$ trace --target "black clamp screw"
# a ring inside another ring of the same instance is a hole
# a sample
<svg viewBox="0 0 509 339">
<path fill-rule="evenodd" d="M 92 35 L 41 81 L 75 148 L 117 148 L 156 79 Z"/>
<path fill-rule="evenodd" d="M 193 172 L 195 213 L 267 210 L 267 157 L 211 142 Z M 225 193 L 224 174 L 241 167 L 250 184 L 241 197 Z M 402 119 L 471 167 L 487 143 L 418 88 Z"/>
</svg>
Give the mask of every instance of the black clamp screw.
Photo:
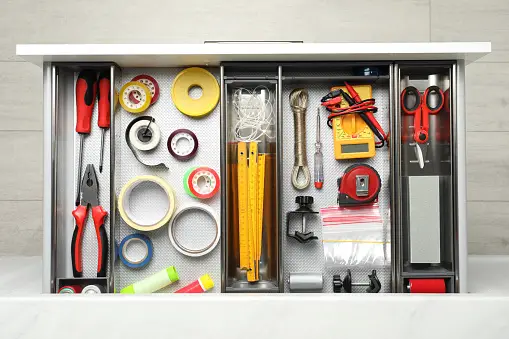
<svg viewBox="0 0 509 339">
<path fill-rule="evenodd" d="M 340 275 L 333 275 L 333 289 L 334 293 L 341 293 L 341 286 L 346 293 L 352 293 L 352 286 L 367 286 L 366 293 L 378 293 L 381 289 L 381 284 L 376 274 L 376 270 L 372 270 L 372 274 L 368 274 L 369 282 L 365 283 L 352 283 L 351 271 L 348 268 L 344 280 L 341 280 Z"/>
<path fill-rule="evenodd" d="M 319 238 L 312 232 L 306 232 L 307 216 L 310 214 L 317 214 L 318 212 L 312 210 L 310 206 L 313 204 L 314 200 L 312 196 L 296 196 L 295 202 L 300 205 L 295 211 L 291 211 L 287 213 L 287 236 L 295 239 L 301 243 L 306 243 L 312 240 L 316 240 Z M 290 222 L 293 216 L 297 216 L 296 215 L 301 217 L 302 222 L 301 227 L 301 231 L 295 231 L 293 235 L 290 232 Z"/>
</svg>

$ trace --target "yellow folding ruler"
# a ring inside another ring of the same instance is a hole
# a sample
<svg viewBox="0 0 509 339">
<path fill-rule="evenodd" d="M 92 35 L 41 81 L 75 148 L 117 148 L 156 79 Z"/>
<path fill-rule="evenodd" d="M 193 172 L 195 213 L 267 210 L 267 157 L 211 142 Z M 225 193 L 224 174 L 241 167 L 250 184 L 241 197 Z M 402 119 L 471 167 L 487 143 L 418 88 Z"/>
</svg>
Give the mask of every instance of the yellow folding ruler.
<svg viewBox="0 0 509 339">
<path fill-rule="evenodd" d="M 258 144 L 255 142 L 249 142 L 249 151 L 246 142 L 238 142 L 238 175 L 239 219 L 239 238 L 240 260 L 240 268 L 247 271 L 247 281 L 252 282 L 259 280 L 259 262 L 261 257 L 262 237 L 263 211 L 265 164 L 265 154 L 258 155 Z"/>
</svg>

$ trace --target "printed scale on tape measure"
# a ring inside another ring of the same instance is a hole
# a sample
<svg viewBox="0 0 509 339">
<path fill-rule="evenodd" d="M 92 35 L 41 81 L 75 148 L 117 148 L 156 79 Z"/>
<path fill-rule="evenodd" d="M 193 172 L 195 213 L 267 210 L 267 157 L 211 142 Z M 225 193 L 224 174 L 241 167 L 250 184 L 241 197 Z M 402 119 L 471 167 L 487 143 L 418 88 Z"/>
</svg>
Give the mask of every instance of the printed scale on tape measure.
<svg viewBox="0 0 509 339">
<path fill-rule="evenodd" d="M 258 154 L 258 146 L 257 142 L 249 142 L 249 154 L 246 142 L 238 142 L 238 168 L 239 212 L 239 237 L 240 259 L 240 268 L 247 271 L 247 281 L 252 282 L 259 281 L 259 267 L 261 255 L 262 243 L 263 211 L 265 171 L 265 154 Z"/>
</svg>

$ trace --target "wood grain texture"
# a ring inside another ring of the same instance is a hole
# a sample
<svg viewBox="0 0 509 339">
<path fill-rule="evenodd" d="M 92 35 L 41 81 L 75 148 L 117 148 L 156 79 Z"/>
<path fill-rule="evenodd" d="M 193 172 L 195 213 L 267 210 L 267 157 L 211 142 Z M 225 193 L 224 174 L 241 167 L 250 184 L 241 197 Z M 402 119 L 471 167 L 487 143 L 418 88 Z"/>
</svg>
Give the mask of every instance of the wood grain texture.
<svg viewBox="0 0 509 339">
<path fill-rule="evenodd" d="M 468 202 L 467 206 L 468 220 L 468 249 L 470 254 L 500 254 L 509 255 L 509 202 L 475 202 Z"/>
<path fill-rule="evenodd" d="M 42 201 L 0 201 L 0 215 L 3 215 L 0 219 L 0 256 L 5 255 L 14 255 L 37 256 L 42 255 L 42 235 L 43 231 L 42 224 Z"/>
<path fill-rule="evenodd" d="M 506 0 L 487 0 L 483 1 L 473 0 L 431 0 L 431 41 L 491 41 L 493 52 L 479 60 L 486 62 L 509 62 L 509 2 Z"/>
<path fill-rule="evenodd" d="M 42 162 L 43 158 L 42 153 L 43 133 L 39 131 L 12 132 L 0 131 L 0 165 L 0 200 L 42 200 L 42 175 L 43 177 Z"/>
<path fill-rule="evenodd" d="M 475 201 L 509 201 L 509 132 L 467 132 L 467 194 L 468 200 Z"/>
<path fill-rule="evenodd" d="M 0 30 L 9 33 L 0 35 L 0 60 L 18 60 L 14 55 L 15 43 L 201 43 L 206 40 L 302 40 L 308 42 L 384 42 L 429 41 L 429 0 L 388 0 L 384 1 L 370 0 L 344 2 L 333 0 L 310 1 L 306 0 L 284 1 L 261 0 L 253 2 L 230 0 L 219 1 L 195 0 L 191 2 L 159 0 L 153 0 L 142 7 L 119 0 L 57 0 L 3 0 L 0 24 Z M 412 25 L 412 30 L 401 29 L 401 22 Z M 140 22 L 140 26 L 133 26 L 132 22 Z M 92 10 L 78 10 L 88 7 Z"/>
<path fill-rule="evenodd" d="M 467 66 L 466 71 L 466 93 L 467 115 L 467 131 L 509 131 L 509 98 L 507 89 L 509 88 L 509 63 L 481 63 L 477 62 Z"/>
<path fill-rule="evenodd" d="M 43 98 L 42 90 L 43 84 L 41 68 L 31 64 L 22 62 L 0 62 L 0 97 L 2 104 L 2 108 L 0 111 L 0 131 L 11 130 L 42 130 L 43 118 L 42 100 Z"/>
</svg>

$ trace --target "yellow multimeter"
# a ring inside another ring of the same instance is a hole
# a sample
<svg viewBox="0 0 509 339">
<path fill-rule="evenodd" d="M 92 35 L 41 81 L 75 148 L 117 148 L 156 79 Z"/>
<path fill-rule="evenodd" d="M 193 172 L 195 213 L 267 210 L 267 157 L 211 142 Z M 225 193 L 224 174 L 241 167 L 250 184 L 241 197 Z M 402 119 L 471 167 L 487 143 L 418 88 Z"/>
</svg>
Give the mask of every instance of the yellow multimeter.
<svg viewBox="0 0 509 339">
<path fill-rule="evenodd" d="M 369 158 L 375 156 L 376 151 L 375 147 L 374 134 L 370 128 L 358 114 L 348 114 L 332 119 L 335 158 L 338 160 L 346 159 Z M 372 98 L 372 85 L 357 85 L 352 86 L 359 95 L 362 100 L 368 99 Z M 331 92 L 340 89 L 348 93 L 346 86 L 338 86 L 331 88 Z M 343 99 L 340 104 L 341 108 L 349 107 L 348 103 Z"/>
</svg>

